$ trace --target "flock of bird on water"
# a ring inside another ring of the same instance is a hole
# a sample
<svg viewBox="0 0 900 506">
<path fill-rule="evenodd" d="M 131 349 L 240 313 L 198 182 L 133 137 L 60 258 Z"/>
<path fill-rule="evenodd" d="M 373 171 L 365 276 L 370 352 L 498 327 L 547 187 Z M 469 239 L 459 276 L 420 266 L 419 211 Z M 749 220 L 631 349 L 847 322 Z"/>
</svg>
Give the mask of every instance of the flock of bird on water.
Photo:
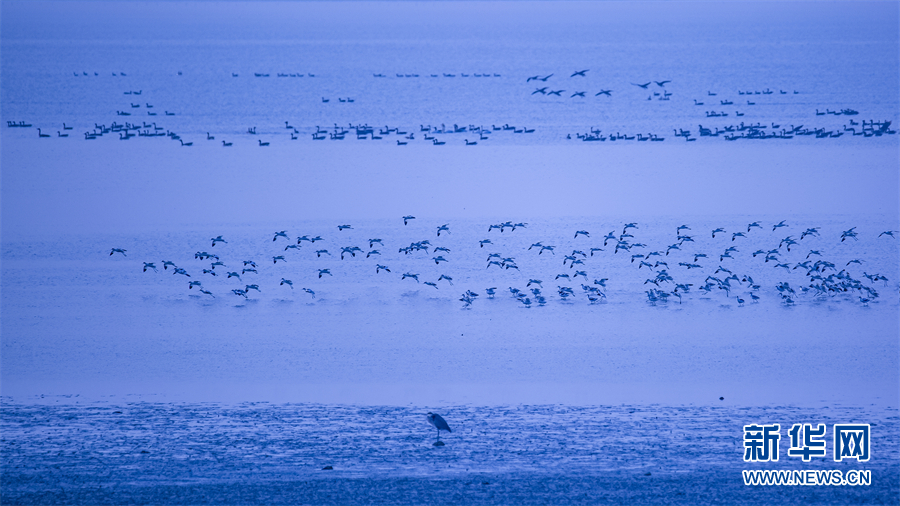
<svg viewBox="0 0 900 506">
<path fill-rule="evenodd" d="M 258 147 L 267 147 L 279 137 L 297 140 L 307 136 L 313 140 L 381 140 L 389 137 L 400 147 L 419 141 L 438 146 L 447 144 L 448 134 L 463 138 L 463 146 L 474 146 L 499 134 L 527 134 L 535 132 L 535 128 L 506 124 L 500 125 L 451 124 L 431 125 L 421 124 L 415 129 L 387 125 L 383 127 L 362 123 L 342 125 L 293 127 L 290 121 L 284 121 L 284 135 L 268 136 L 269 140 L 256 139 Z M 714 126 L 698 124 L 696 134 L 689 128 L 672 128 L 672 136 L 691 142 L 703 137 L 720 137 L 729 141 L 744 139 L 790 139 L 801 136 L 809 136 L 821 139 L 844 136 L 876 137 L 895 134 L 890 121 L 862 120 L 853 119 L 859 112 L 849 108 L 815 110 L 815 116 L 847 116 L 850 122 L 839 128 L 819 127 L 802 124 L 753 123 L 741 121 L 731 124 Z M 123 110 L 116 111 L 119 117 L 143 115 L 142 108 L 149 120 L 102 123 L 94 123 L 93 129 L 84 132 L 85 140 L 93 140 L 108 134 L 118 134 L 119 140 L 128 140 L 135 137 L 164 137 L 179 142 L 182 147 L 193 146 L 194 140 L 183 140 L 180 134 L 157 125 L 154 118 L 159 114 L 151 103 L 139 100 Z M 655 133 L 637 133 L 605 132 L 599 127 L 589 127 L 587 131 L 566 135 L 567 139 L 589 142 L 620 141 L 664 141 L 666 136 Z M 552 89 L 552 79 L 556 74 L 528 76 L 525 83 L 540 82 L 531 95 L 562 98 L 567 89 Z M 664 87 L 672 80 L 629 83 L 638 89 L 650 91 L 647 100 L 670 101 L 673 94 Z M 738 90 L 738 95 L 746 96 L 746 107 L 757 106 L 756 96 L 779 95 L 798 95 L 798 91 L 772 90 L 767 88 L 763 90 Z M 705 107 L 705 102 L 723 107 L 735 105 L 733 99 L 720 99 L 712 90 L 702 99 L 693 99 L 694 106 Z M 568 78 L 576 88 L 591 69 L 574 71 Z M 730 113 L 720 110 L 705 110 L 705 118 L 728 118 Z M 459 77 L 501 77 L 495 73 L 460 73 Z M 30 128 L 34 126 L 23 121 L 7 121 L 9 128 Z M 316 77 L 311 73 L 278 73 L 277 77 Z M 571 99 L 585 99 L 589 91 L 575 90 L 567 97 Z M 67 137 L 73 128 L 63 123 L 62 130 L 56 130 L 56 137 Z M 593 96 L 611 99 L 615 90 L 601 89 Z M 245 135 L 258 136 L 257 127 L 247 127 Z M 125 95 L 142 96 L 143 90 L 128 90 Z M 234 146 L 234 139 L 220 140 L 223 147 Z M 420 74 L 395 74 L 399 78 L 418 78 Z M 38 127 L 39 138 L 54 137 Z M 206 141 L 216 141 L 216 136 L 206 131 Z M 354 103 L 355 99 L 341 97 L 337 102 Z M 453 78 L 458 74 L 442 73 L 443 78 Z M 175 112 L 164 110 L 164 116 L 176 116 Z M 88 72 L 74 72 L 75 76 L 89 76 Z M 269 73 L 254 73 L 256 77 L 269 77 Z M 741 118 L 745 114 L 735 110 L 734 117 Z M 373 74 L 377 78 L 386 78 L 386 74 Z M 323 104 L 332 100 L 322 97 Z M 127 76 L 121 72 L 112 76 Z M 430 74 L 433 79 L 439 74 Z"/>
<path fill-rule="evenodd" d="M 587 230 L 575 230 L 566 250 L 548 241 L 509 245 L 516 230 L 529 227 L 527 223 L 509 221 L 485 226 L 484 238 L 468 246 L 472 251 L 483 252 L 485 271 L 500 274 L 519 283 L 508 287 L 509 295 L 524 307 L 545 306 L 554 291 L 559 301 L 568 304 L 582 296 L 589 304 L 606 303 L 609 278 L 588 275 L 609 269 L 613 261 L 647 273 L 642 287 L 651 306 L 677 299 L 679 303 L 696 292 L 708 297 L 719 296 L 743 305 L 746 301 L 758 302 L 765 292 L 753 278 L 757 272 L 742 272 L 732 264 L 737 256 L 751 257 L 758 268 L 781 272 L 785 279 L 773 287 L 782 304 L 792 305 L 801 297 L 814 299 L 852 295 L 864 306 L 880 297 L 876 287 L 887 286 L 888 278 L 880 273 L 869 273 L 862 258 L 834 258 L 834 248 L 804 247 L 813 238 L 821 238 L 820 227 L 793 230 L 785 220 L 771 226 L 771 232 L 765 233 L 766 226 L 757 221 L 735 230 L 719 227 L 709 232 L 716 249 L 699 251 L 691 226 L 682 225 L 673 230 L 671 244 L 646 245 L 635 238 L 641 227 L 631 222 L 598 238 Z M 253 280 L 269 261 L 279 284 L 269 288 L 288 293 L 296 288 L 288 267 L 299 259 L 306 277 L 321 280 L 325 288 L 335 266 L 345 262 L 368 262 L 374 276 L 397 277 L 399 282 L 421 284 L 435 290 L 453 286 L 454 255 L 450 247 L 435 245 L 452 232 L 449 223 L 434 227 L 434 236 L 402 245 L 389 245 L 379 238 L 368 238 L 365 249 L 352 243 L 332 252 L 320 243 L 333 244 L 341 238 L 304 235 L 294 237 L 284 230 L 272 233 L 271 254 L 264 258 L 226 259 L 228 241 L 220 235 L 210 239 L 210 251 L 198 250 L 191 266 L 180 266 L 169 260 L 143 262 L 143 272 L 171 272 L 173 276 L 184 276 L 187 290 L 197 289 L 202 296 L 215 297 L 203 284 L 205 280 L 223 277 L 239 286 L 230 289 L 231 295 L 245 299 L 263 291 Z M 395 272 L 385 259 L 399 260 L 401 254 L 410 261 L 436 265 L 446 270 L 430 279 L 415 271 Z M 523 273 L 515 258 L 519 255 L 531 255 L 545 259 L 541 272 Z M 854 227 L 839 233 L 829 231 L 827 240 L 839 249 L 841 244 L 859 241 L 859 234 Z M 467 309 L 483 294 L 468 288 L 459 299 Z M 868 240 L 896 240 L 898 231 L 887 230 Z M 500 294 L 497 286 L 478 288 L 490 299 Z M 127 256 L 126 249 L 113 247 L 108 254 Z M 314 300 L 317 292 L 307 287 L 298 287 Z M 354 228 L 350 225 L 337 225 L 337 234 Z M 409 215 L 402 217 L 404 226 L 416 218 Z M 381 249 L 398 248 L 396 256 Z M 544 283 L 557 286 L 547 294 Z M 297 257 L 308 246 L 306 257 Z"/>
<path fill-rule="evenodd" d="M 557 274 L 554 279 L 572 282 L 582 276 L 581 290 L 591 304 L 606 300 L 606 278 L 594 279 L 590 285 L 585 265 L 598 255 L 611 249 L 615 258 L 621 251 L 637 269 L 647 268 L 654 274 L 643 283 L 651 286 L 646 292 L 649 303 L 666 302 L 671 297 L 679 300 L 692 291 L 721 292 L 740 303 L 759 300 L 759 288 L 750 274 L 736 274 L 721 263 L 738 253 L 738 248 L 760 224 L 756 222 L 731 235 L 732 244 L 721 253 L 694 252 L 677 262 L 676 268 L 708 274 L 702 283 L 677 282 L 667 261 L 693 239 L 688 226 L 678 227 L 675 243 L 651 252 L 645 244 L 629 241 L 638 227 L 635 223 L 625 224 L 620 234 L 610 232 L 603 237 L 602 245 L 574 249 L 564 256 L 563 264 L 570 271 Z M 777 247 L 756 250 L 752 255 L 766 265 L 789 272 L 802 269 L 808 279 L 800 289 L 800 294 L 824 296 L 850 292 L 856 294 L 863 305 L 879 297 L 873 283 L 888 280 L 883 275 L 866 273 L 859 279 L 848 273 L 851 264 L 861 264 L 863 260 L 853 259 L 843 266 L 821 259 L 818 251 L 811 249 L 804 259 L 793 264 L 783 258 L 806 237 L 819 235 L 818 227 L 802 231 L 798 239 L 790 235 L 778 241 Z M 461 134 L 474 137 L 463 139 L 466 145 L 474 145 L 499 133 L 530 134 L 536 129 L 508 125 L 419 125 L 418 133 L 397 127 L 376 127 L 365 124 L 350 124 L 345 127 L 336 124 L 327 128 L 317 126 L 310 134 L 313 140 L 356 138 L 377 140 L 393 135 L 398 145 L 406 145 L 420 134 L 422 140 L 435 145 L 447 144 L 436 135 Z M 792 125 L 738 124 L 712 128 L 699 126 L 699 137 L 723 137 L 728 140 L 777 138 L 786 139 L 798 135 L 814 135 L 818 138 L 833 138 L 845 134 L 868 137 L 895 134 L 890 121 L 854 121 L 858 111 L 846 108 L 816 112 L 817 116 L 831 115 L 851 118 L 841 131 Z M 121 141 L 137 137 L 163 137 L 178 141 L 182 147 L 191 147 L 193 143 L 153 122 L 94 124 L 94 129 L 84 132 L 84 139 L 93 140 L 108 134 L 118 134 Z M 541 279 L 529 278 L 524 288 L 509 287 L 510 293 L 526 307 L 546 304 Z M 436 255 L 429 259 L 439 265 L 450 262 L 450 248 L 433 246 L 428 238 L 398 249 L 408 255 Z M 574 137 L 583 141 L 661 141 L 666 138 L 651 133 L 646 135 L 603 134 L 600 129 L 592 129 Z M 340 253 L 340 259 L 380 256 L 381 239 L 370 239 L 368 253 L 358 246 L 343 246 Z M 563 97 L 564 89 L 551 89 L 553 74 L 527 77 L 525 83 L 540 82 L 531 95 Z M 665 87 L 671 80 L 630 83 L 637 88 L 651 92 L 647 99 L 670 100 L 672 95 Z M 510 254 L 490 253 L 486 259 L 486 269 L 520 270 Z M 217 276 L 226 266 L 217 255 L 199 250 L 194 258 L 202 261 L 215 260 L 199 276 Z M 116 111 L 119 116 L 137 115 L 141 109 L 151 118 L 159 114 L 151 103 L 138 99 L 125 110 Z M 305 241 L 312 245 L 323 238 L 303 235 L 270 260 L 275 264 L 286 261 L 287 249 L 299 250 Z M 226 272 L 227 279 L 256 274 L 259 267 L 255 259 L 246 259 L 241 269 Z M 799 293 L 785 281 L 775 287 L 786 304 L 793 304 Z M 536 242 L 525 249 L 539 255 L 556 255 L 553 245 Z M 487 231 L 512 232 L 528 224 L 507 222 L 490 226 Z M 231 290 L 235 295 L 246 298 L 261 290 L 256 283 Z M 162 269 L 191 278 L 189 271 L 169 261 L 162 261 Z M 576 297 L 576 289 L 558 285 L 556 293 L 563 300 Z M 442 281 L 452 286 L 452 277 L 443 274 L 435 280 L 423 280 L 424 284 L 437 289 Z M 777 92 L 768 89 L 737 92 L 748 97 L 773 95 Z M 719 257 L 720 265 L 710 274 L 699 262 Z M 293 141 L 299 138 L 300 130 L 286 120 L 283 127 Z M 468 308 L 480 294 L 469 289 L 460 298 Z M 214 295 L 193 278 L 187 286 L 209 296 Z M 690 130 L 674 129 L 674 136 L 696 141 Z M 852 228 L 841 234 L 840 241 L 857 240 L 857 233 Z M 67 137 L 74 127 L 64 123 L 55 137 Z M 33 128 L 25 121 L 8 121 L 8 128 Z M 591 70 L 574 71 L 569 77 L 575 84 Z M 294 241 L 285 230 L 274 234 L 273 240 Z M 593 96 L 611 98 L 615 91 L 603 88 Z M 573 238 L 591 240 L 589 231 L 577 230 Z M 728 117 L 726 112 L 706 111 L 706 118 Z M 391 273 L 389 266 L 375 263 L 375 273 Z M 406 272 L 399 277 L 420 282 L 418 273 Z M 332 275 L 330 268 L 317 269 L 319 279 Z M 449 232 L 449 225 L 437 226 L 436 237 Z M 143 271 L 158 270 L 155 262 L 145 262 Z M 333 254 L 324 248 L 315 250 L 316 258 Z M 282 277 L 280 285 L 293 289 L 293 281 Z M 585 98 L 587 91 L 575 91 L 569 98 Z M 487 297 L 494 298 L 497 287 L 484 289 Z M 228 242 L 221 236 L 212 239 L 212 246 Z M 732 100 L 716 98 L 723 107 L 733 105 Z M 142 96 L 142 90 L 129 90 L 125 95 Z M 109 254 L 125 254 L 125 249 L 113 248 Z M 481 73 L 474 77 L 501 77 L 496 74 Z M 491 244 L 491 239 L 480 240 L 479 248 Z M 39 138 L 52 137 L 38 127 Z M 799 93 L 779 90 L 777 95 L 795 95 Z M 302 74 L 278 74 L 279 77 L 302 77 Z M 712 230 L 712 237 L 725 233 L 724 229 Z M 258 135 L 254 126 L 245 133 L 251 136 Z M 232 147 L 233 141 L 220 140 L 224 147 Z M 773 226 L 773 231 L 788 226 L 782 222 Z M 894 237 L 894 231 L 885 231 L 880 236 Z M 216 141 L 215 137 L 207 131 L 206 141 Z M 397 77 L 420 77 L 416 74 L 398 74 Z M 754 98 L 747 98 L 747 107 L 755 105 Z M 694 106 L 704 106 L 704 102 L 694 98 Z M 164 110 L 163 116 L 176 116 L 174 112 Z M 260 148 L 271 143 L 257 139 Z M 314 298 L 313 289 L 301 288 Z M 718 94 L 709 91 L 704 101 Z M 341 224 L 339 232 L 352 227 Z M 415 217 L 405 216 L 404 225 Z M 255 77 L 269 77 L 258 72 Z M 349 97 L 340 102 L 354 102 Z M 457 77 L 453 73 L 442 77 Z"/>
</svg>

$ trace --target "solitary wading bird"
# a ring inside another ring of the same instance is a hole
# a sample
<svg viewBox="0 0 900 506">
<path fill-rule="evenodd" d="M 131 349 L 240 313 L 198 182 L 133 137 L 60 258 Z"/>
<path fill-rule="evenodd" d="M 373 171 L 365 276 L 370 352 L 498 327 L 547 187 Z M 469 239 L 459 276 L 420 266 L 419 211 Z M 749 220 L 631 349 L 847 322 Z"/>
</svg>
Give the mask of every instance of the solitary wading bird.
<svg viewBox="0 0 900 506">
<path fill-rule="evenodd" d="M 440 440 L 440 431 L 445 430 L 448 432 L 452 432 L 448 424 L 440 415 L 429 412 L 426 417 L 428 423 L 435 427 L 437 430 L 437 440 L 434 444 L 434 446 L 443 446 L 443 444 Z"/>
</svg>

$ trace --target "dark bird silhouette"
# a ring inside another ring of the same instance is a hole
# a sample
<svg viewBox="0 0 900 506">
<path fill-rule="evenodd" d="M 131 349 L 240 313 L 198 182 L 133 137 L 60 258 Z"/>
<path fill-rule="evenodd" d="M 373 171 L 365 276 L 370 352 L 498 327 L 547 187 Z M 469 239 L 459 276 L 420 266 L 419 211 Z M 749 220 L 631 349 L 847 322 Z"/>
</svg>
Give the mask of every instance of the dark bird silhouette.
<svg viewBox="0 0 900 506">
<path fill-rule="evenodd" d="M 440 415 L 429 412 L 426 417 L 428 423 L 435 427 L 437 430 L 437 441 L 433 444 L 436 446 L 443 446 L 443 443 L 440 442 L 440 431 L 443 430 L 447 431 L 448 433 L 452 432 L 448 424 Z"/>
</svg>

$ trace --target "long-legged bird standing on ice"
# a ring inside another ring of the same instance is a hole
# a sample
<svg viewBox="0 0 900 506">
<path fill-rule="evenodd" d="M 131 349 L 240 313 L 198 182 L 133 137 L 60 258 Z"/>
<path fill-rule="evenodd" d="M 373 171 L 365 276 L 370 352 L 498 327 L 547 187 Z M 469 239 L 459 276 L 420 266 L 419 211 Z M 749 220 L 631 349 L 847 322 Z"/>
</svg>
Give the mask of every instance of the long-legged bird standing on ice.
<svg viewBox="0 0 900 506">
<path fill-rule="evenodd" d="M 426 417 L 427 421 L 433 426 L 437 429 L 437 441 L 433 444 L 436 446 L 441 446 L 444 444 L 440 442 L 440 431 L 445 430 L 448 432 L 452 432 L 448 424 L 440 415 L 429 412 Z"/>
</svg>

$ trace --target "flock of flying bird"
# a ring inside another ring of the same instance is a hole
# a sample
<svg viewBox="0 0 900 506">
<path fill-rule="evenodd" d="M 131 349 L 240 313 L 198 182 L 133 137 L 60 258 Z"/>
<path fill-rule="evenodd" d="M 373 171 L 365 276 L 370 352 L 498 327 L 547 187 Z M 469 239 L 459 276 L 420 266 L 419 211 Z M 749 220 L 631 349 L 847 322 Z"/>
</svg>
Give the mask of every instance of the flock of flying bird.
<svg viewBox="0 0 900 506">
<path fill-rule="evenodd" d="M 447 240 L 452 230 L 448 223 L 432 228 L 432 235 L 406 244 L 386 244 L 381 238 L 369 238 L 360 245 L 348 244 L 331 251 L 323 245 L 336 244 L 352 226 L 345 224 L 337 225 L 337 236 L 303 235 L 294 237 L 284 230 L 272 233 L 270 256 L 262 258 L 242 258 L 233 263 L 228 257 L 228 242 L 222 235 L 210 238 L 210 248 L 194 252 L 194 265 L 180 266 L 169 260 L 143 262 L 143 272 L 171 272 L 173 276 L 184 276 L 187 290 L 197 289 L 203 296 L 216 297 L 204 284 L 206 280 L 235 278 L 231 294 L 245 299 L 262 292 L 258 282 L 250 282 L 264 268 L 275 270 L 260 279 L 280 279 L 277 289 L 284 291 L 296 289 L 289 269 L 304 246 L 312 251 L 299 259 L 304 278 L 317 281 L 317 289 L 327 288 L 335 267 L 346 262 L 366 262 L 376 276 L 396 276 L 401 283 L 414 282 L 435 290 L 454 285 L 452 274 L 463 272 L 467 284 L 473 281 L 471 264 L 454 270 L 457 254 L 467 259 L 485 257 L 484 278 L 502 279 L 519 285 L 507 287 L 511 296 L 525 307 L 546 305 L 553 292 L 561 302 L 583 297 L 591 304 L 606 302 L 609 282 L 620 292 L 635 278 L 612 281 L 595 273 L 625 268 L 648 273 L 640 288 L 652 305 L 701 293 L 707 297 L 723 297 L 741 304 L 759 301 L 766 291 L 754 278 L 771 278 L 776 271 L 781 279 L 772 288 L 783 304 L 792 305 L 802 297 L 816 298 L 852 295 L 864 306 L 880 296 L 878 290 L 890 280 L 880 273 L 869 273 L 865 259 L 840 257 L 841 245 L 860 241 L 856 227 L 823 236 L 820 227 L 793 230 L 785 220 L 770 226 L 755 221 L 735 231 L 721 227 L 709 231 L 709 239 L 702 240 L 689 225 L 677 226 L 672 239 L 650 246 L 635 238 L 642 226 L 629 222 L 599 238 L 580 228 L 560 244 L 514 240 L 516 230 L 528 228 L 528 223 L 508 221 L 485 226 L 485 238 L 470 244 L 436 244 Z M 482 294 L 469 288 L 459 298 L 468 309 Z M 896 240 L 898 232 L 889 230 L 867 240 Z M 479 287 L 489 299 L 499 294 L 498 286 Z M 518 265 L 516 255 L 531 255 L 527 266 Z M 127 256 L 125 248 L 112 248 L 108 254 Z M 436 267 L 423 277 L 420 270 L 433 262 Z M 314 300 L 317 295 L 313 288 L 299 287 Z M 404 228 L 416 218 L 409 214 L 402 218 Z M 407 267 L 395 272 L 389 264 L 403 263 Z M 557 289 L 545 293 L 544 278 Z M 345 243 L 360 240 L 345 235 Z M 349 276 L 340 269 L 338 277 Z M 388 248 L 399 248 L 394 255 Z M 736 267 L 735 258 L 743 257 Z"/>
<path fill-rule="evenodd" d="M 551 85 L 547 85 L 535 89 L 530 95 L 556 96 L 562 98 L 563 94 L 568 91 L 564 89 L 550 89 Z M 649 81 L 645 83 L 629 83 L 632 85 L 647 91 L 650 85 L 655 83 L 659 88 L 663 88 L 672 80 L 664 80 L 660 81 Z M 526 78 L 526 83 L 533 81 L 547 83 L 550 78 L 556 76 L 552 73 L 545 76 L 537 75 Z M 590 69 L 574 71 L 568 78 L 586 77 Z M 602 96 L 611 97 L 613 90 L 609 89 L 602 89 L 593 95 L 596 97 Z M 661 100 L 668 100 L 672 94 L 668 92 L 664 92 L 661 96 L 659 93 L 652 93 L 650 100 L 654 96 Z M 568 98 L 586 98 L 587 91 L 574 91 Z"/>
</svg>

